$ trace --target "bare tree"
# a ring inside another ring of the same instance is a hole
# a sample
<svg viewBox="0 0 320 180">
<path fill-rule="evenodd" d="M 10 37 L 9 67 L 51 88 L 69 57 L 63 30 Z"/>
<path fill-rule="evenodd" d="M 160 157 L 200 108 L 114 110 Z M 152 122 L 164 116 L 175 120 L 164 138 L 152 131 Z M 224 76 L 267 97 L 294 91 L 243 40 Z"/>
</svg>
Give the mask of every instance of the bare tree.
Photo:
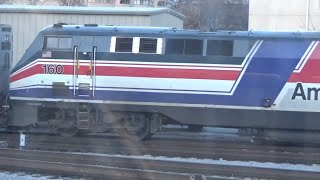
<svg viewBox="0 0 320 180">
<path fill-rule="evenodd" d="M 184 21 L 184 28 L 197 29 L 199 29 L 200 25 L 200 23 L 201 17 L 200 19 L 201 4 L 207 0 L 167 0 L 167 6 L 181 13 L 186 16 L 185 20 Z"/>
<path fill-rule="evenodd" d="M 59 4 L 59 5 L 64 6 L 84 6 L 85 4 L 84 0 L 58 0 Z"/>
<path fill-rule="evenodd" d="M 205 7 L 204 6 L 201 12 L 203 13 L 202 17 L 202 20 L 205 21 L 208 26 L 211 30 L 247 30 L 248 28 L 249 11 L 249 7 L 248 3 L 239 3 L 239 1 L 233 0 L 208 0 L 208 1 Z"/>
<path fill-rule="evenodd" d="M 248 26 L 248 21 L 249 11 L 248 4 L 241 3 L 235 0 L 167 0 L 167 6 L 181 13 L 186 16 L 184 23 L 184 28 L 200 29 L 205 30 L 217 30 L 221 29 L 228 30 L 247 30 Z"/>
<path fill-rule="evenodd" d="M 26 2 L 30 5 L 37 5 L 40 0 L 29 0 Z"/>
</svg>

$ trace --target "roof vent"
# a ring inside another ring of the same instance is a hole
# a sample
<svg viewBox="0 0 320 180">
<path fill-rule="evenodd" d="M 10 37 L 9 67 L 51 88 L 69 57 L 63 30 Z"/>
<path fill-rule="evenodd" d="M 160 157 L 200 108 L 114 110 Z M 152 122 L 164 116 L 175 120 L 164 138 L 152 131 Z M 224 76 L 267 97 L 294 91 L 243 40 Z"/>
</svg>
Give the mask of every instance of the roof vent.
<svg viewBox="0 0 320 180">
<path fill-rule="evenodd" d="M 84 24 L 85 27 L 97 27 L 99 25 L 97 24 Z"/>
<path fill-rule="evenodd" d="M 53 27 L 56 28 L 62 28 L 63 25 L 67 25 L 67 23 L 56 23 L 58 24 L 54 24 Z"/>
</svg>

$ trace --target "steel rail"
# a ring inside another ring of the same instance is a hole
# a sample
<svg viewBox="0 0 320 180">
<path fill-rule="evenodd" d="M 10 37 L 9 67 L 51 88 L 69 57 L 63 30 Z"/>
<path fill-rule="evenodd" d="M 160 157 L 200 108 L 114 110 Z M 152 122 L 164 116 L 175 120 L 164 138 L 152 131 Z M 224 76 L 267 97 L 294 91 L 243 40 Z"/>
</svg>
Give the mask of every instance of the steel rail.
<svg viewBox="0 0 320 180">
<path fill-rule="evenodd" d="M 214 178 L 214 176 L 253 178 L 276 179 L 319 179 L 320 172 L 297 170 L 281 169 L 261 167 L 254 167 L 235 165 L 226 165 L 210 163 L 189 162 L 185 162 L 170 160 L 152 159 L 148 159 L 133 157 L 114 156 L 110 155 L 75 153 L 68 153 L 41 151 L 20 150 L 6 149 L 0 149 L 0 167 L 6 167 L 17 168 L 40 171 L 59 173 L 82 176 L 83 177 L 93 176 L 97 177 L 101 176 L 110 178 L 111 179 L 116 178 L 149 179 L 191 179 L 196 177 L 195 175 L 209 179 Z"/>
<path fill-rule="evenodd" d="M 190 157 L 206 159 L 218 159 L 248 161 L 269 162 L 284 163 L 307 164 L 320 164 L 320 149 L 317 148 L 309 149 L 302 147 L 299 152 L 297 147 L 291 152 L 290 146 L 288 149 L 268 146 L 256 146 L 240 144 L 217 143 L 205 144 L 201 142 L 180 142 L 178 139 L 176 142 L 160 141 L 160 140 L 144 142 L 134 142 L 116 139 L 79 138 L 63 138 L 55 136 L 27 136 L 27 149 L 55 150 L 56 151 L 83 152 L 105 153 L 112 154 L 137 155 L 142 155 L 149 154 L 155 156 L 180 157 Z M 17 148 L 19 147 L 18 140 L 15 140 L 8 138 L 9 146 Z"/>
</svg>

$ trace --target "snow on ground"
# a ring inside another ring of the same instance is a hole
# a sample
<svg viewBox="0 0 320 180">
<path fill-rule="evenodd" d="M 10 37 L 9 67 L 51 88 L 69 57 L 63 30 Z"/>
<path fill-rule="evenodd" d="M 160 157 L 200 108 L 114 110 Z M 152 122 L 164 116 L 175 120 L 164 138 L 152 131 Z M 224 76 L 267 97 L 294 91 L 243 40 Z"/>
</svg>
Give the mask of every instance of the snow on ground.
<svg viewBox="0 0 320 180">
<path fill-rule="evenodd" d="M 65 177 L 59 177 L 49 176 L 45 176 L 38 174 L 30 174 L 22 172 L 14 172 L 16 173 L 5 171 L 0 171 L 0 179 L 3 180 L 76 180 L 76 179 Z"/>
<path fill-rule="evenodd" d="M 88 180 L 83 178 L 78 179 L 80 178 L 75 179 L 66 177 L 60 178 L 59 178 L 52 176 L 46 176 L 38 174 L 30 174 L 22 172 L 15 173 L 6 171 L 0 171 L 0 179 L 3 180 Z M 238 179 L 247 180 L 252 180 L 252 178 L 244 178 L 232 177 L 214 176 L 210 176 L 210 177 L 218 179 L 234 180 Z M 103 177 L 100 178 L 103 179 Z"/>
<path fill-rule="evenodd" d="M 150 160 L 169 161 L 173 162 L 192 163 L 197 163 L 211 165 L 217 165 L 234 166 L 253 167 L 271 169 L 280 169 L 284 170 L 301 171 L 320 172 L 320 165 L 318 164 L 309 165 L 299 164 L 278 163 L 268 162 L 242 161 L 231 161 L 225 160 L 221 158 L 219 160 L 207 159 L 187 158 L 175 157 L 175 158 L 159 156 L 157 157 L 149 155 L 138 156 L 132 155 L 128 156 L 124 155 L 112 155 L 108 154 L 88 153 L 77 153 L 70 153 L 72 154 L 79 154 L 86 155 L 84 154 L 92 155 L 108 157 L 114 157 L 127 158 L 141 160 Z"/>
</svg>

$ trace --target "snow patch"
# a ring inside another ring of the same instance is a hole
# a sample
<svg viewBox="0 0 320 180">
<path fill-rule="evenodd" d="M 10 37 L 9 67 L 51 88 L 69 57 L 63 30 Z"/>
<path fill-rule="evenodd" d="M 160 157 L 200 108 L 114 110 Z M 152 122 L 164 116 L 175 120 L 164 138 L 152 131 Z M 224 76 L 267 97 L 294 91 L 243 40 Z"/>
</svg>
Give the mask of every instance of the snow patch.
<svg viewBox="0 0 320 180">
<path fill-rule="evenodd" d="M 111 155 L 107 154 L 87 153 L 73 153 L 71 154 L 93 155 L 107 157 L 116 157 L 133 159 L 142 160 L 152 160 L 167 161 L 174 162 L 191 163 L 195 163 L 211 165 L 217 165 L 234 166 L 253 167 L 262 168 L 273 169 L 288 170 L 297 171 L 301 171 L 320 172 L 320 165 L 318 164 L 309 165 L 299 164 L 279 163 L 267 162 L 263 162 L 247 161 L 249 162 L 241 161 L 231 161 L 225 160 L 221 158 L 219 160 L 207 159 L 187 158 L 175 157 L 175 158 L 160 156 L 154 157 L 156 156 L 147 155 L 139 156 L 133 155 L 129 156 L 123 155 Z"/>
<path fill-rule="evenodd" d="M 2 172 L 0 170 L 0 179 L 5 180 L 76 180 L 72 178 L 68 178 L 64 177 L 63 178 L 51 176 L 43 176 L 39 174 L 30 174 L 23 172 L 18 172 L 14 173 L 6 171 Z"/>
</svg>

